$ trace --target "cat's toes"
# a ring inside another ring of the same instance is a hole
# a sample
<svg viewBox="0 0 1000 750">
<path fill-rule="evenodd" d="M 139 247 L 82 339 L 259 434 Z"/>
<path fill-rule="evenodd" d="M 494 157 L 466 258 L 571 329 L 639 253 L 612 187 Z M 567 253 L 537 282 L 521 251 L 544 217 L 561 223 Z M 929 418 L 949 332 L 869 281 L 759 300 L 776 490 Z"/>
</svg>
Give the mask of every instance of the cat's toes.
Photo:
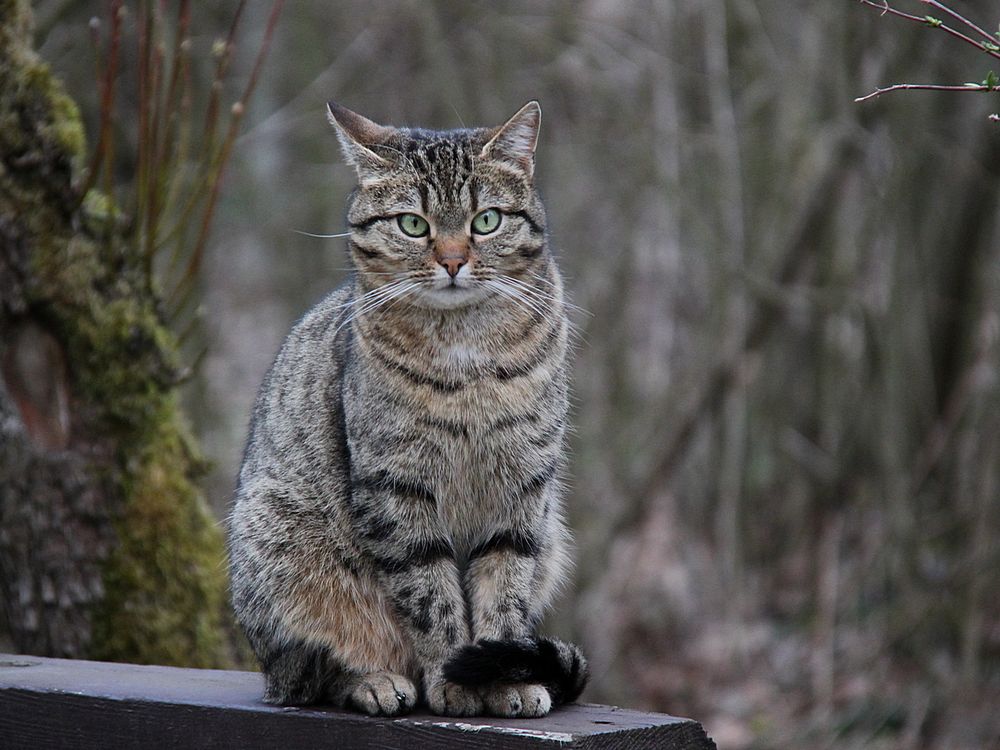
<svg viewBox="0 0 1000 750">
<path fill-rule="evenodd" d="M 499 685 L 490 687 L 482 691 L 482 695 L 485 705 L 486 711 L 493 716 L 508 717 L 516 717 L 521 715 L 522 706 L 521 693 L 512 685 Z"/>
<path fill-rule="evenodd" d="M 508 684 L 489 687 L 483 691 L 483 697 L 487 711 L 493 716 L 534 718 L 547 715 L 551 708 L 551 698 L 548 692 L 543 686 L 535 684 Z"/>
<path fill-rule="evenodd" d="M 550 711 L 552 707 L 552 702 L 551 697 L 547 689 L 541 685 L 535 684 L 524 684 L 518 686 L 522 701 L 522 709 L 521 716 L 530 718 L 546 716 Z"/>
<path fill-rule="evenodd" d="M 442 680 L 430 683 L 426 695 L 426 701 L 430 710 L 436 714 L 450 716 L 467 716 L 482 715 L 484 707 L 483 701 L 478 690 Z"/>
<path fill-rule="evenodd" d="M 358 676 L 348 688 L 347 697 L 348 704 L 360 711 L 375 716 L 394 716 L 410 712 L 417 701 L 417 690 L 412 681 L 401 675 L 389 672 L 380 672 Z"/>
</svg>

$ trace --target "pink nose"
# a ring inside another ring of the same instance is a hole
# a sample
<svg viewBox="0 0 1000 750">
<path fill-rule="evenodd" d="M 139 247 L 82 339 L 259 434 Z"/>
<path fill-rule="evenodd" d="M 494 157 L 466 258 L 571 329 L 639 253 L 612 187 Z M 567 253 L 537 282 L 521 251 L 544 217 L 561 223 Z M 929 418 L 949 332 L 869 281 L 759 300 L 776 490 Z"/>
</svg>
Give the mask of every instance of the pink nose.
<svg viewBox="0 0 1000 750">
<path fill-rule="evenodd" d="M 457 275 L 459 271 L 467 262 L 467 257 L 457 256 L 442 257 L 438 260 L 439 264 L 445 268 L 449 275 L 453 278 Z"/>
<path fill-rule="evenodd" d="M 461 268 L 468 263 L 470 254 L 468 239 L 464 237 L 445 235 L 437 239 L 434 245 L 434 258 L 448 273 L 450 277 L 455 278 Z"/>
</svg>

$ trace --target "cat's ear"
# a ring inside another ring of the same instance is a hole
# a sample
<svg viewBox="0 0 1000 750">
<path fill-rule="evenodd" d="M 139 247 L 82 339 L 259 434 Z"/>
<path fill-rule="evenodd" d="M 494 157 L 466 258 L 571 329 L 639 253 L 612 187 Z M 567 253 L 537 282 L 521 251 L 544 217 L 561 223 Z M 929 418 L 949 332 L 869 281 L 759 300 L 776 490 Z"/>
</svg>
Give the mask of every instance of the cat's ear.
<svg viewBox="0 0 1000 750">
<path fill-rule="evenodd" d="M 357 171 L 359 179 L 362 184 L 376 179 L 394 166 L 390 160 L 378 154 L 374 149 L 389 142 L 398 132 L 393 128 L 380 125 L 332 101 L 327 106 L 329 122 L 333 125 L 341 145 L 345 158 Z"/>
<path fill-rule="evenodd" d="M 523 169 L 530 180 L 534 169 L 534 154 L 537 143 L 541 115 L 540 104 L 536 101 L 531 101 L 525 105 L 503 125 L 495 130 L 482 150 L 481 157 L 501 160 Z"/>
</svg>

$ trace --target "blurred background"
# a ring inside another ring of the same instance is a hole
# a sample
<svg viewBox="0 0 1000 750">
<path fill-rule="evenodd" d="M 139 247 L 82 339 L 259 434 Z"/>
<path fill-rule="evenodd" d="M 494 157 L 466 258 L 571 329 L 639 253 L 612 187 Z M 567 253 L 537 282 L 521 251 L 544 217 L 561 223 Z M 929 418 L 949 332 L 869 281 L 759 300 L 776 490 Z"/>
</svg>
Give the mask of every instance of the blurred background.
<svg viewBox="0 0 1000 750">
<path fill-rule="evenodd" d="M 571 516 L 577 542 L 577 571 L 546 627 L 580 642 L 592 660 L 593 678 L 584 699 L 692 716 L 725 748 L 1000 748 L 1000 194 L 1000 125 L 987 117 L 1000 109 L 998 94 L 898 92 L 859 104 L 852 100 L 890 82 L 960 83 L 983 80 L 993 60 L 945 35 L 850 1 L 795 3 L 772 0 L 409 2 L 299 0 L 286 6 L 227 170 L 214 228 L 196 284 L 184 357 L 197 366 L 182 390 L 187 413 L 211 467 L 203 486 L 220 519 L 227 511 L 255 389 L 292 322 L 347 276 L 344 240 L 300 236 L 344 231 L 344 202 L 354 183 L 323 114 L 329 98 L 383 123 L 443 128 L 500 124 L 530 98 L 541 101 L 543 117 L 536 175 L 547 204 L 551 234 L 577 312 Z M 86 26 L 99 4 L 38 0 L 35 45 L 81 107 L 89 134 L 97 131 L 99 105 Z M 234 52 L 233 89 L 246 85 L 271 3 L 248 4 Z M 227 33 L 235 2 L 196 6 L 192 43 L 196 59 Z M 991 31 L 1000 21 L 998 6 L 984 0 L 953 5 Z M 926 5 L 899 0 L 897 7 L 923 16 Z M 124 139 L 135 123 L 119 119 Z"/>
</svg>

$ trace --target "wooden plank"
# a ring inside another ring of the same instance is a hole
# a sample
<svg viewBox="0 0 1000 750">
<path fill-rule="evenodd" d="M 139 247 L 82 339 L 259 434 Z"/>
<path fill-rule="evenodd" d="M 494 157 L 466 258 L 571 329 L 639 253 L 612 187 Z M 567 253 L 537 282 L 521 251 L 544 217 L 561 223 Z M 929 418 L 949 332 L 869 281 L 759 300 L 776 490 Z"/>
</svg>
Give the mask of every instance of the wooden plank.
<svg viewBox="0 0 1000 750">
<path fill-rule="evenodd" d="M 314 748 L 325 747 L 369 749 L 404 748 L 408 750 L 474 748 L 549 748 L 701 750 L 716 748 L 700 724 L 688 719 L 605 706 L 583 704 L 562 707 L 543 719 L 448 718 L 418 712 L 400 719 L 378 719 L 330 708 L 280 708 L 261 703 L 262 681 L 257 673 L 117 664 L 0 654 L 0 748 L 71 748 L 78 750 L 113 748 Z"/>
</svg>

